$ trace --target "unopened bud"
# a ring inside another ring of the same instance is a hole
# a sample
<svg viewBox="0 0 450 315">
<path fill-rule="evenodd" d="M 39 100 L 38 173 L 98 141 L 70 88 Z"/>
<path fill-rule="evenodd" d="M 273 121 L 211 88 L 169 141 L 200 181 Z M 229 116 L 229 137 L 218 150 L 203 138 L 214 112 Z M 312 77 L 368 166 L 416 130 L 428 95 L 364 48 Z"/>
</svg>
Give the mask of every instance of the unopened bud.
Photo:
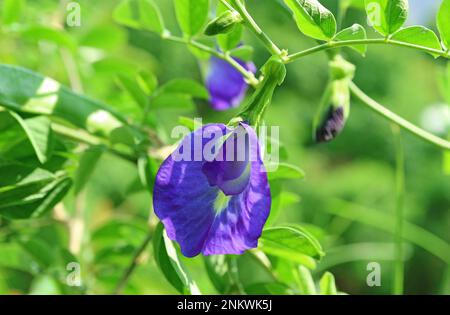
<svg viewBox="0 0 450 315">
<path fill-rule="evenodd" d="M 242 22 L 242 19 L 239 13 L 235 11 L 228 10 L 220 15 L 220 16 L 211 21 L 207 26 L 204 33 L 205 35 L 212 36 L 219 34 L 223 34 L 231 32 L 236 25 Z"/>
<path fill-rule="evenodd" d="M 315 137 L 317 142 L 328 142 L 333 140 L 341 133 L 345 126 L 350 110 L 350 95 L 349 84 L 350 80 L 347 78 L 335 80 L 330 83 L 328 92 L 323 104 L 327 106 L 325 111 L 315 132 Z"/>
</svg>

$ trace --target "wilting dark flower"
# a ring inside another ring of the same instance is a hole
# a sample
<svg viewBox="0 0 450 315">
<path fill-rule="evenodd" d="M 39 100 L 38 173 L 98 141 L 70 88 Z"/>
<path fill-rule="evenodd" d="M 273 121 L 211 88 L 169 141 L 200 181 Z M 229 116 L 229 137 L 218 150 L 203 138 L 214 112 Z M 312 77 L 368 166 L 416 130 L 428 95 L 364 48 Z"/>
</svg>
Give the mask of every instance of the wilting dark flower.
<svg viewBox="0 0 450 315">
<path fill-rule="evenodd" d="M 345 125 L 344 107 L 340 106 L 336 108 L 332 106 L 330 106 L 329 110 L 322 123 L 316 131 L 316 142 L 327 142 L 333 140 L 343 129 Z"/>
<path fill-rule="evenodd" d="M 248 86 L 242 74 L 225 61 L 216 57 L 212 57 L 210 60 L 210 67 L 206 82 L 207 88 L 210 94 L 210 102 L 214 110 L 221 111 L 236 107 L 239 105 L 245 96 Z M 256 71 L 255 65 L 251 62 L 245 62 L 236 58 L 234 59 L 247 70 L 255 73 Z"/>
<path fill-rule="evenodd" d="M 179 243 L 184 256 L 192 257 L 201 253 L 205 255 L 224 254 L 240 254 L 249 249 L 257 247 L 259 238 L 270 211 L 271 197 L 266 171 L 261 158 L 257 136 L 253 129 L 245 123 L 240 123 L 238 127 L 231 129 L 222 124 L 214 124 L 206 125 L 185 137 L 176 151 L 164 161 L 156 177 L 154 192 L 154 206 L 155 212 L 165 226 L 168 236 Z"/>
</svg>

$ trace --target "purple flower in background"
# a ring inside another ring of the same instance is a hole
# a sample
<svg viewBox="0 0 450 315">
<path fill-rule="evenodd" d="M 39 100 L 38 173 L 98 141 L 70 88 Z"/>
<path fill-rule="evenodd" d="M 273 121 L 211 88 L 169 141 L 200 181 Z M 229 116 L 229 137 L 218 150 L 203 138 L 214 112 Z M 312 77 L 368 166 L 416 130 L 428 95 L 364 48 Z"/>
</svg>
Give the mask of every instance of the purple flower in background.
<svg viewBox="0 0 450 315">
<path fill-rule="evenodd" d="M 248 124 L 242 123 L 233 130 L 222 124 L 214 124 L 206 125 L 185 137 L 176 151 L 165 160 L 157 174 L 153 197 L 155 213 L 164 224 L 169 238 L 178 242 L 184 255 L 191 258 L 201 253 L 205 255 L 228 254 L 240 254 L 249 249 L 257 247 L 259 238 L 270 211 L 271 197 L 266 171 L 262 161 L 257 137 L 255 132 Z"/>
<path fill-rule="evenodd" d="M 238 106 L 245 96 L 248 86 L 242 74 L 225 61 L 216 57 L 212 57 L 210 60 L 210 67 L 206 82 L 207 88 L 210 94 L 210 103 L 215 110 L 222 111 Z M 234 58 L 237 62 L 247 70 L 255 73 L 256 71 L 255 65 L 251 62 L 246 63 L 241 60 Z"/>
</svg>

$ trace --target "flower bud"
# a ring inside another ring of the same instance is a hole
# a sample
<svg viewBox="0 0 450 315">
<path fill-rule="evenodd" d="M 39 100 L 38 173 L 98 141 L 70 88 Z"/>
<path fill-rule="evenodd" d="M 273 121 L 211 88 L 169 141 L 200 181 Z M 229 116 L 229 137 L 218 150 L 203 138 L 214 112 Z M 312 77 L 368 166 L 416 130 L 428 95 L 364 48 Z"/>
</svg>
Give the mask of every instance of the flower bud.
<svg viewBox="0 0 450 315">
<path fill-rule="evenodd" d="M 242 22 L 242 19 L 239 13 L 235 11 L 228 10 L 223 13 L 208 24 L 205 30 L 204 34 L 209 36 L 213 36 L 219 34 L 223 34 L 231 32 L 236 25 Z"/>
<path fill-rule="evenodd" d="M 343 130 L 350 112 L 350 91 L 349 84 L 353 78 L 354 74 L 354 66 L 339 56 L 338 56 L 330 62 L 330 71 L 331 81 L 329 84 L 323 99 L 321 109 L 325 108 L 324 114 L 320 109 L 318 118 L 315 122 L 315 138 L 316 142 L 329 142 L 336 138 Z"/>
</svg>

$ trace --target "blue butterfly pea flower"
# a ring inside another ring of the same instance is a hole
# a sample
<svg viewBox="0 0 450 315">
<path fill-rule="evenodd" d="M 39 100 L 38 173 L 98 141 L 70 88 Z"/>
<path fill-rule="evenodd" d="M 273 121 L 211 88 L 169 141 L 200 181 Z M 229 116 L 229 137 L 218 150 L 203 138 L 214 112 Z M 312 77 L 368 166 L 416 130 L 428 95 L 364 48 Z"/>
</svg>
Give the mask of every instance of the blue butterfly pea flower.
<svg viewBox="0 0 450 315">
<path fill-rule="evenodd" d="M 241 254 L 247 250 L 258 246 L 258 241 L 268 217 L 271 205 L 271 195 L 266 171 L 262 160 L 256 132 L 247 123 L 240 123 L 237 127 L 232 129 L 222 124 L 214 124 L 206 125 L 185 137 L 177 149 L 164 161 L 157 174 L 153 197 L 155 213 L 163 223 L 170 239 L 179 243 L 183 255 L 190 257 L 198 255 Z"/>
</svg>

